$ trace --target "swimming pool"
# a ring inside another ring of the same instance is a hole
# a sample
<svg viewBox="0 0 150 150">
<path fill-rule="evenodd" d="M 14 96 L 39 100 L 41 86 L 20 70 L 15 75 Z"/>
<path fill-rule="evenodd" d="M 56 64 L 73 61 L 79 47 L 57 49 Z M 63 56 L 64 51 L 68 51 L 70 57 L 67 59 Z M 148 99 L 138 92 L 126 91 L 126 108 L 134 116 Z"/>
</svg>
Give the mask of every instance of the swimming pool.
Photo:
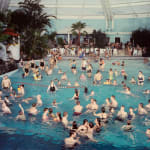
<svg viewBox="0 0 150 150">
<path fill-rule="evenodd" d="M 31 74 L 26 78 L 22 79 L 22 70 L 20 69 L 12 75 L 11 74 L 10 78 L 12 82 L 12 86 L 16 89 L 20 82 L 25 83 L 25 94 L 24 98 L 41 94 L 43 102 L 43 106 L 38 108 L 40 112 L 37 116 L 35 121 L 31 120 L 28 116 L 26 112 L 25 113 L 27 117 L 27 121 L 17 121 L 14 119 L 17 115 L 19 110 L 18 103 L 21 101 L 18 98 L 17 102 L 12 100 L 13 105 L 11 109 L 13 113 L 7 116 L 3 116 L 0 112 L 0 146 L 2 150 L 13 149 L 30 150 L 63 149 L 63 144 L 64 138 L 69 137 L 68 130 L 64 128 L 61 124 L 53 123 L 48 124 L 42 123 L 42 119 L 43 108 L 47 107 L 51 107 L 51 104 L 54 98 L 58 102 L 62 102 L 58 108 L 53 108 L 54 113 L 67 111 L 69 115 L 68 121 L 76 120 L 78 124 L 82 124 L 83 119 L 87 119 L 94 122 L 95 117 L 91 114 L 84 114 L 79 117 L 73 117 L 73 108 L 76 102 L 68 100 L 74 95 L 74 88 L 60 88 L 55 94 L 51 94 L 46 92 L 50 80 L 57 78 L 59 79 L 61 75 L 57 74 L 59 68 L 66 72 L 68 77 L 72 84 L 76 81 L 79 81 L 79 77 L 81 73 L 80 68 L 81 60 L 77 61 L 77 66 L 78 72 L 77 76 L 72 74 L 69 66 L 69 60 L 62 60 L 57 66 L 54 70 L 53 75 L 48 76 L 43 72 L 42 74 L 44 78 L 40 81 L 33 81 L 33 78 Z M 99 141 L 96 143 L 87 140 L 83 140 L 82 144 L 76 147 L 75 149 L 83 150 L 90 149 L 96 150 L 101 149 L 150 149 L 150 142 L 145 135 L 145 131 L 150 125 L 150 120 L 149 122 L 149 126 L 145 126 L 145 118 L 150 119 L 150 114 L 145 117 L 137 116 L 133 123 L 135 127 L 133 132 L 125 132 L 120 129 L 126 123 L 110 121 L 108 125 L 104 128 L 102 130 L 99 134 L 95 134 L 95 139 Z M 89 91 L 94 90 L 95 94 L 94 98 L 95 98 L 100 106 L 105 103 L 105 99 L 110 96 L 115 95 L 119 105 L 119 109 L 122 104 L 126 106 L 125 110 L 128 112 L 129 107 L 137 108 L 138 104 L 141 102 L 147 104 L 148 99 L 150 99 L 150 95 L 146 95 L 142 94 L 142 90 L 145 89 L 150 88 L 150 81 L 146 80 L 144 86 L 130 85 L 129 80 L 133 76 L 137 77 L 139 70 L 142 70 L 146 79 L 150 74 L 150 66 L 147 64 L 143 64 L 143 60 L 141 59 L 139 60 L 125 60 L 125 69 L 128 74 L 128 80 L 126 81 L 127 85 L 131 88 L 131 92 L 141 97 L 134 97 L 130 96 L 117 92 L 117 90 L 122 90 L 120 85 L 116 87 L 109 85 L 92 86 L 92 80 L 88 79 L 87 82 L 80 82 L 81 85 L 88 87 Z M 105 70 L 106 71 L 102 72 L 103 76 L 103 81 L 108 78 L 108 70 L 111 68 L 121 71 L 121 66 L 112 66 L 112 62 L 116 60 L 105 60 Z M 90 101 L 85 98 L 84 92 L 84 88 L 77 88 L 80 89 L 80 100 L 81 104 L 84 108 L 84 111 L 86 111 L 85 107 Z M 31 104 L 21 103 L 25 110 L 30 107 L 33 102 L 36 102 L 36 99 L 35 99 L 29 103 Z M 93 74 L 97 71 L 98 67 L 98 63 L 92 62 L 93 66 Z M 116 80 L 119 83 L 124 79 L 119 75 Z"/>
</svg>

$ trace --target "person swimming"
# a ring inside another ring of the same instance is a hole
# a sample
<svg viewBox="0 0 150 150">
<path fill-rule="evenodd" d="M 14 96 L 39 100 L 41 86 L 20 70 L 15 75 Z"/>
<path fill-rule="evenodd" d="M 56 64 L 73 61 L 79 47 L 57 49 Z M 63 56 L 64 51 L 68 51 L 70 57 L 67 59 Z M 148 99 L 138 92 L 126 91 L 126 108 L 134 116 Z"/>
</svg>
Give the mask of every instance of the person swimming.
<svg viewBox="0 0 150 150">
<path fill-rule="evenodd" d="M 145 133 L 148 138 L 150 139 L 150 128 L 148 128 Z"/>
<path fill-rule="evenodd" d="M 95 112 L 98 108 L 99 106 L 97 104 L 95 99 L 91 98 L 91 103 L 86 106 L 87 109 L 86 113 Z"/>
<path fill-rule="evenodd" d="M 42 118 L 43 123 L 44 122 L 48 122 L 49 121 L 48 112 L 49 114 L 49 109 L 48 108 L 44 108 Z"/>
<path fill-rule="evenodd" d="M 96 84 L 100 84 L 100 83 L 102 79 L 102 75 L 98 69 L 96 73 L 94 76 L 94 80 Z"/>
<path fill-rule="evenodd" d="M 31 107 L 27 110 L 29 115 L 30 115 L 33 116 L 31 115 L 36 116 L 38 113 L 38 111 L 36 107 L 36 103 L 33 103 Z"/>
<path fill-rule="evenodd" d="M 73 109 L 74 109 L 74 111 L 73 115 L 77 116 L 82 114 L 83 107 L 80 105 L 80 101 L 76 101 L 76 104 Z"/>
<path fill-rule="evenodd" d="M 109 80 L 112 81 L 113 79 L 113 72 L 112 68 L 110 68 L 109 73 Z"/>
<path fill-rule="evenodd" d="M 18 115 L 16 116 L 16 120 L 26 121 L 24 120 L 26 120 L 26 116 L 25 115 L 24 110 L 21 104 L 19 104 L 19 106 L 21 110 L 20 110 Z"/>
<path fill-rule="evenodd" d="M 132 107 L 129 108 L 128 119 L 131 120 L 135 119 L 135 115 L 134 111 Z"/>
<path fill-rule="evenodd" d="M 122 128 L 124 131 L 128 131 L 128 132 L 133 130 L 133 127 L 135 126 L 131 125 L 131 120 L 127 120 L 127 124 L 122 126 Z"/>
<path fill-rule="evenodd" d="M 80 90 L 79 92 L 76 88 L 75 91 L 75 92 L 72 98 L 70 99 L 79 100 L 79 96 Z"/>
<path fill-rule="evenodd" d="M 144 107 L 143 104 L 144 103 L 140 103 L 138 106 L 138 114 L 141 115 L 147 115 L 148 113 Z"/>
<path fill-rule="evenodd" d="M 126 113 L 125 110 L 123 109 L 125 109 L 124 105 L 122 105 L 118 113 L 117 114 L 116 120 L 123 121 L 128 117 L 127 111 Z"/>
<path fill-rule="evenodd" d="M 103 122 L 103 125 L 108 122 L 108 115 L 105 111 L 105 108 L 103 106 L 101 109 L 101 113 L 96 114 L 94 111 L 93 115 L 99 117 L 101 121 L 102 124 Z"/>
<path fill-rule="evenodd" d="M 150 100 L 149 98 L 148 103 L 145 107 L 148 112 L 150 111 Z"/>
<path fill-rule="evenodd" d="M 9 89 L 11 86 L 11 80 L 7 77 L 9 76 L 5 75 L 2 80 L 1 85 L 3 89 Z"/>
<path fill-rule="evenodd" d="M 68 121 L 68 114 L 69 113 L 65 112 L 63 114 L 62 120 L 62 124 L 66 127 L 67 127 L 69 122 Z"/>
<path fill-rule="evenodd" d="M 143 71 L 139 71 L 138 78 L 138 85 L 144 85 L 144 76 L 142 72 Z"/>
<path fill-rule="evenodd" d="M 42 106 L 43 102 L 42 103 L 41 95 L 37 95 L 36 99 L 37 97 L 37 103 L 36 103 L 38 107 Z"/>
<path fill-rule="evenodd" d="M 77 145 L 75 144 L 80 144 L 79 138 L 75 137 L 77 136 L 76 132 L 71 130 L 70 132 L 70 136 L 67 138 L 65 138 L 64 142 L 66 147 L 69 148 L 73 148 Z"/>
<path fill-rule="evenodd" d="M 55 85 L 53 80 L 51 80 L 50 85 L 48 87 L 47 92 L 50 91 L 51 92 L 55 92 L 57 89 L 56 85 Z"/>
<path fill-rule="evenodd" d="M 114 95 L 112 95 L 110 99 L 111 101 L 111 107 L 113 108 L 117 108 L 118 104 L 118 102 L 116 100 Z"/>
</svg>

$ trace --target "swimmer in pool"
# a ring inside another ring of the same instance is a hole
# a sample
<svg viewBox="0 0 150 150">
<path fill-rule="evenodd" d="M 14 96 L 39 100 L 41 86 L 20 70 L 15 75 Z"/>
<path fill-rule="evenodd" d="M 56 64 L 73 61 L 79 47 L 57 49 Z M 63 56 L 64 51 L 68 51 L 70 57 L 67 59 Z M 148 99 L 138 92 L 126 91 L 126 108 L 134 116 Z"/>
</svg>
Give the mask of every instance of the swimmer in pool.
<svg viewBox="0 0 150 150">
<path fill-rule="evenodd" d="M 102 71 L 104 71 L 105 63 L 103 58 L 100 58 L 99 63 L 99 69 Z"/>
<path fill-rule="evenodd" d="M 110 79 L 106 79 L 106 81 L 102 84 L 107 85 L 111 85 L 112 83 Z"/>
<path fill-rule="evenodd" d="M 40 62 L 40 69 L 43 70 L 44 70 L 45 66 L 45 63 L 43 59 L 41 59 Z"/>
<path fill-rule="evenodd" d="M 116 80 L 114 80 L 112 84 L 113 86 L 117 86 L 118 85 Z"/>
<path fill-rule="evenodd" d="M 93 135 L 95 130 L 93 122 L 89 122 L 89 125 L 86 135 L 90 141 L 97 142 L 94 138 Z"/>
<path fill-rule="evenodd" d="M 134 77 L 133 76 L 129 82 L 132 84 L 136 84 L 136 81 Z"/>
<path fill-rule="evenodd" d="M 88 78 L 91 78 L 92 76 L 92 72 L 93 68 L 91 64 L 88 64 L 87 68 L 86 69 L 87 74 Z"/>
<path fill-rule="evenodd" d="M 42 117 L 42 121 L 45 122 L 49 121 L 49 119 L 48 115 L 49 111 L 48 108 L 44 108 Z"/>
<path fill-rule="evenodd" d="M 135 95 L 132 93 L 131 92 L 129 87 L 126 87 L 124 91 L 118 91 L 118 92 L 129 95 L 135 97 L 140 97 L 136 95 Z"/>
<path fill-rule="evenodd" d="M 87 63 L 88 62 L 84 59 L 82 59 L 81 66 L 82 71 L 86 71 Z"/>
<path fill-rule="evenodd" d="M 63 74 L 63 73 L 62 69 L 59 69 L 58 72 L 58 74 Z"/>
<path fill-rule="evenodd" d="M 37 106 L 38 107 L 42 106 L 43 102 L 42 103 L 41 95 L 37 95 L 36 99 L 37 97 L 37 104 L 36 102 Z"/>
<path fill-rule="evenodd" d="M 85 113 L 97 112 L 95 111 L 97 111 L 99 106 L 97 105 L 99 104 L 97 104 L 95 99 L 91 98 L 91 103 L 86 106 L 87 110 Z"/>
<path fill-rule="evenodd" d="M 102 75 L 98 69 L 96 73 L 94 76 L 94 81 L 97 85 L 100 84 L 100 83 L 102 79 Z"/>
<path fill-rule="evenodd" d="M 143 71 L 139 71 L 138 78 L 138 85 L 142 85 L 140 86 L 144 85 L 144 76 L 142 72 Z"/>
<path fill-rule="evenodd" d="M 131 120 L 128 120 L 126 125 L 123 125 L 122 128 L 124 131 L 131 131 L 132 130 L 134 126 L 132 125 L 131 124 Z"/>
<path fill-rule="evenodd" d="M 79 87 L 80 85 L 76 80 L 74 84 L 75 87 Z"/>
<path fill-rule="evenodd" d="M 20 110 L 18 115 L 16 116 L 16 120 L 26 121 L 24 120 L 26 120 L 26 116 L 25 115 L 24 110 L 21 104 L 19 104 L 19 106 L 21 110 Z"/>
<path fill-rule="evenodd" d="M 25 92 L 24 87 L 24 85 L 19 85 L 17 91 L 18 89 L 18 95 L 20 96 L 24 96 Z"/>
<path fill-rule="evenodd" d="M 129 108 L 128 119 L 131 120 L 135 119 L 135 115 L 134 111 L 132 107 Z"/>
<path fill-rule="evenodd" d="M 104 124 L 108 122 L 108 115 L 105 111 L 105 108 L 103 106 L 101 109 L 101 113 L 96 114 L 94 111 L 93 115 L 99 117 L 101 120 L 102 125 L 106 125 Z"/>
<path fill-rule="evenodd" d="M 82 73 L 79 78 L 81 81 L 86 81 L 86 76 Z"/>
<path fill-rule="evenodd" d="M 112 68 L 110 68 L 109 73 L 109 80 L 112 81 L 113 79 L 113 72 Z"/>
<path fill-rule="evenodd" d="M 25 99 L 22 99 L 22 102 L 24 102 L 28 104 L 29 104 L 29 101 L 33 100 L 33 97 L 29 97 Z"/>
<path fill-rule="evenodd" d="M 63 81 L 67 81 L 68 79 L 66 74 L 65 71 L 61 77 L 62 82 Z"/>
<path fill-rule="evenodd" d="M 117 100 L 116 100 L 114 95 L 112 95 L 110 99 L 111 101 L 111 107 L 113 108 L 117 108 L 118 104 Z"/>
<path fill-rule="evenodd" d="M 76 88 L 75 91 L 75 92 L 72 98 L 71 99 L 71 100 L 75 99 L 73 100 L 79 100 L 79 98 L 80 90 L 79 92 Z"/>
<path fill-rule="evenodd" d="M 147 115 L 148 113 L 144 107 L 143 104 L 144 103 L 140 103 L 138 106 L 138 114 L 141 115 Z"/>
<path fill-rule="evenodd" d="M 142 92 L 145 94 L 150 94 L 150 90 L 148 89 L 147 89 Z"/>
<path fill-rule="evenodd" d="M 5 114 L 11 114 L 12 113 L 10 109 L 3 100 L 2 107 L 2 112 Z"/>
<path fill-rule="evenodd" d="M 88 121 L 89 120 L 85 119 L 83 120 L 83 124 L 79 126 L 77 130 L 77 134 L 81 135 L 79 136 L 84 136 L 85 137 L 88 131 L 89 125 Z"/>
<path fill-rule="evenodd" d="M 150 111 L 150 100 L 149 98 L 148 103 L 145 107 L 147 111 Z"/>
<path fill-rule="evenodd" d="M 124 105 L 122 105 L 118 113 L 117 114 L 117 118 L 116 119 L 120 121 L 124 121 L 127 117 L 128 116 L 127 111 L 126 113 L 124 109 L 125 109 Z"/>
<path fill-rule="evenodd" d="M 69 113 L 65 112 L 63 114 L 62 120 L 62 124 L 66 127 L 67 127 L 69 122 L 68 121 L 68 114 Z"/>
<path fill-rule="evenodd" d="M 61 122 L 62 121 L 62 117 L 60 112 L 57 112 L 56 114 L 56 118 L 55 116 L 53 120 L 55 122 Z"/>
<path fill-rule="evenodd" d="M 83 107 L 80 105 L 80 101 L 76 101 L 76 104 L 73 109 L 74 111 L 74 115 L 77 116 L 82 114 Z"/>
<path fill-rule="evenodd" d="M 116 68 L 114 72 L 116 78 L 117 77 L 118 77 L 119 74 Z"/>
<path fill-rule="evenodd" d="M 65 138 L 64 142 L 66 147 L 69 148 L 73 148 L 77 145 L 75 144 L 80 144 L 79 138 L 75 137 L 77 136 L 76 132 L 71 130 L 70 133 L 70 137 L 66 138 Z"/>
<path fill-rule="evenodd" d="M 48 87 L 47 92 L 50 91 L 51 92 L 55 92 L 57 89 L 56 85 L 55 85 L 53 80 L 51 80 L 50 85 Z"/>
<path fill-rule="evenodd" d="M 111 106 L 110 98 L 106 98 L 105 102 L 107 103 L 103 104 L 103 108 L 104 106 L 107 111 L 108 111 Z"/>
<path fill-rule="evenodd" d="M 71 82 L 69 81 L 68 80 L 67 86 L 71 86 Z"/>
<path fill-rule="evenodd" d="M 56 107 L 57 109 L 58 105 L 59 104 L 63 104 L 61 103 L 57 103 L 55 98 L 52 103 L 52 107 Z"/>
<path fill-rule="evenodd" d="M 148 128 L 145 133 L 148 138 L 150 139 L 150 128 Z"/>
<path fill-rule="evenodd" d="M 100 132 L 102 127 L 101 120 L 100 118 L 96 118 L 94 122 L 95 122 L 94 131 L 98 133 Z"/>
<path fill-rule="evenodd" d="M 36 107 L 36 103 L 33 103 L 31 107 L 28 109 L 27 110 L 29 114 L 29 115 L 33 115 L 34 116 L 38 114 L 38 111 Z"/>
<path fill-rule="evenodd" d="M 2 82 L 1 83 L 2 88 L 5 89 L 9 89 L 11 86 L 11 81 L 6 74 L 3 78 Z"/>
</svg>

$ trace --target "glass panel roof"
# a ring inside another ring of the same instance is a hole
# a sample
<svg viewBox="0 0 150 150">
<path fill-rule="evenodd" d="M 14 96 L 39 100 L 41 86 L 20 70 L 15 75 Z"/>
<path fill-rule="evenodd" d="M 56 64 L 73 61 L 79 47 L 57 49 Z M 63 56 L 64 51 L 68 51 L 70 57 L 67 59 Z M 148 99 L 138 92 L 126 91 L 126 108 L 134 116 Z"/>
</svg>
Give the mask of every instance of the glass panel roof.
<svg viewBox="0 0 150 150">
<path fill-rule="evenodd" d="M 118 15 L 120 16 L 123 15 L 128 15 L 128 14 L 132 15 L 139 14 L 143 14 L 150 15 L 150 0 L 42 0 L 39 2 L 45 6 L 45 9 L 44 9 L 48 14 L 62 17 L 66 17 L 70 20 L 72 16 L 79 17 L 93 17 L 93 18 L 97 16 L 102 17 L 110 16 L 114 17 Z M 15 10 L 18 6 L 17 3 L 24 0 L 11 0 L 10 5 L 9 5 L 11 9 Z"/>
</svg>

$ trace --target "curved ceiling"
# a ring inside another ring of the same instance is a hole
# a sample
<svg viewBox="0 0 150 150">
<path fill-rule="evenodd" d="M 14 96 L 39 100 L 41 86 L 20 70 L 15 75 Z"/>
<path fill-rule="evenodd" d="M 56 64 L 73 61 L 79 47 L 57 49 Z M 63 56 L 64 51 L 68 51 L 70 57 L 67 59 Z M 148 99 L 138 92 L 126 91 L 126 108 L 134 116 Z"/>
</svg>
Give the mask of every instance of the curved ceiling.
<svg viewBox="0 0 150 150">
<path fill-rule="evenodd" d="M 41 4 L 43 4 L 45 6 L 44 11 L 51 15 L 55 15 L 58 19 L 95 19 L 104 18 L 104 17 L 109 20 L 112 18 L 137 17 L 150 17 L 150 0 L 39 0 Z M 25 0 L 11 0 L 9 6 L 10 8 L 14 10 L 18 8 L 18 4 L 17 3 Z"/>
</svg>

